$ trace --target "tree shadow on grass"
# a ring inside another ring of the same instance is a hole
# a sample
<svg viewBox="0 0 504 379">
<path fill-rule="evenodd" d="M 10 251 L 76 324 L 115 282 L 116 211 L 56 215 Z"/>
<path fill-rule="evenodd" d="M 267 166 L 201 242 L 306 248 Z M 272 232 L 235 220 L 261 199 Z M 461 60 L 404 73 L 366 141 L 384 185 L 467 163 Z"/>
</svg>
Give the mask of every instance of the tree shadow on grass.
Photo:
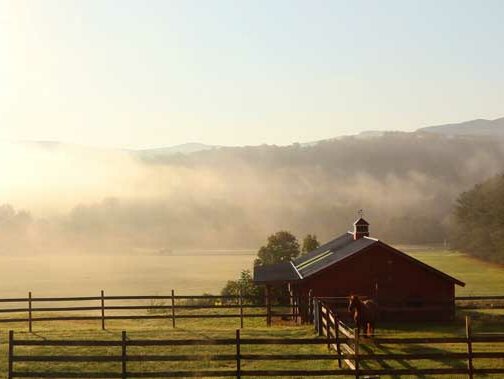
<svg viewBox="0 0 504 379">
<path fill-rule="evenodd" d="M 411 345 L 401 346 L 400 351 L 390 349 L 385 346 L 377 343 L 376 345 L 372 346 L 361 345 L 361 351 L 370 354 L 403 354 L 407 355 L 411 354 L 425 354 L 442 355 L 446 353 L 446 350 L 430 346 L 420 345 Z M 393 369 L 398 366 L 391 364 L 393 362 L 401 366 L 406 369 L 411 369 L 420 368 L 409 360 L 407 359 L 398 359 L 394 360 L 371 361 L 377 363 L 381 369 Z M 451 368 L 464 368 L 466 363 L 464 360 L 455 359 L 447 357 L 435 356 L 427 360 L 432 362 L 436 362 L 445 366 L 449 366 Z M 429 378 L 429 376 L 418 374 L 416 378 Z M 391 375 L 392 378 L 399 378 L 399 375 Z"/>
<path fill-rule="evenodd" d="M 429 361 L 433 361 L 450 367 L 451 368 L 465 368 L 466 362 L 465 360 L 456 359 L 448 357 L 443 357 L 442 355 L 447 353 L 447 350 L 442 349 L 430 346 L 421 345 L 413 345 L 409 346 L 407 345 L 402 348 L 404 354 L 434 354 L 440 356 L 429 358 Z"/>
<path fill-rule="evenodd" d="M 368 354 L 375 354 L 379 353 L 388 354 L 392 354 L 397 353 L 388 348 L 383 345 L 379 345 L 375 344 L 374 348 L 368 345 L 363 345 L 359 345 L 361 350 L 363 353 L 364 351 Z M 375 362 L 379 367 L 379 369 L 389 369 L 391 370 L 395 368 L 385 360 L 374 360 L 372 361 L 364 361 L 364 366 L 371 369 L 374 367 L 369 366 L 369 362 Z M 410 369 L 414 369 L 415 367 L 405 360 L 397 360 L 393 361 L 396 362 L 402 366 L 402 368 Z M 400 375 L 392 375 L 391 373 L 390 378 L 400 378 Z M 417 377 L 422 379 L 427 377 L 423 375 L 418 375 Z"/>
</svg>

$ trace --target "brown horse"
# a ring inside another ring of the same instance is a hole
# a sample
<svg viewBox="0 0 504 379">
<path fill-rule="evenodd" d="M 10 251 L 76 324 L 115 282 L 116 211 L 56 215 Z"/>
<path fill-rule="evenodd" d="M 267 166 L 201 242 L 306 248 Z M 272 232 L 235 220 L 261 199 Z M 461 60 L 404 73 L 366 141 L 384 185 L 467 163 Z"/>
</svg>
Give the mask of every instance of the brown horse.
<svg viewBox="0 0 504 379">
<path fill-rule="evenodd" d="M 359 333 L 360 333 L 361 328 L 365 336 L 372 337 L 374 336 L 374 332 L 379 310 L 376 302 L 372 300 L 367 300 L 361 301 L 358 296 L 353 295 L 350 296 L 348 310 L 351 314 Z"/>
</svg>

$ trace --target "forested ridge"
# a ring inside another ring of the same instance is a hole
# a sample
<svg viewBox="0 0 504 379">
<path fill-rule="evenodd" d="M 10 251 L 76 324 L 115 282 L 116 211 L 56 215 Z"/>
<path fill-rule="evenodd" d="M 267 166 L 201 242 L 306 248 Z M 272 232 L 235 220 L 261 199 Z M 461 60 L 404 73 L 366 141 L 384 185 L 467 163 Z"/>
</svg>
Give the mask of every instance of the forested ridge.
<svg viewBox="0 0 504 379">
<path fill-rule="evenodd" d="M 233 248 L 256 247 L 274 230 L 285 230 L 297 235 L 315 234 L 324 242 L 350 229 L 359 209 L 364 209 L 366 219 L 371 223 L 371 235 L 391 243 L 406 243 L 413 244 L 443 242 L 447 237 L 448 220 L 458 195 L 501 171 L 504 160 L 504 143 L 501 139 L 480 137 L 451 137 L 427 133 L 388 132 L 371 138 L 356 136 L 329 140 L 310 145 L 230 147 L 218 148 L 187 154 L 155 154 L 143 151 L 99 151 L 71 148 L 58 145 L 38 150 L 30 146 L 17 154 L 20 161 L 37 161 L 36 191 L 31 195 L 27 182 L 34 176 L 31 168 L 24 174 L 15 176 L 22 179 L 11 191 L 11 197 L 3 196 L 0 203 L 8 204 L 0 208 L 0 252 L 71 249 L 80 248 L 86 251 L 128 251 L 132 248 Z"/>
</svg>

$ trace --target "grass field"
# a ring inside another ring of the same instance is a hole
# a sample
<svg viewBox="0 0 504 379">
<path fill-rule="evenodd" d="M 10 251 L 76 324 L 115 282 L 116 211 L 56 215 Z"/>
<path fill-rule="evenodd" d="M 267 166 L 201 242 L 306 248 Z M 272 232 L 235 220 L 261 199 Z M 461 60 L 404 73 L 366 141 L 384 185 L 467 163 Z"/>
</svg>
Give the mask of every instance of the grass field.
<svg viewBox="0 0 504 379">
<path fill-rule="evenodd" d="M 120 332 L 127 329 L 129 338 L 167 339 L 206 338 L 233 338 L 238 324 L 237 320 L 179 320 L 176 329 L 172 329 L 170 321 L 109 321 L 106 332 L 99 330 L 99 322 L 79 322 L 37 323 L 33 334 L 27 333 L 25 324 L 17 326 L 16 338 L 31 339 L 103 339 L 120 340 Z M 460 313 L 455 323 L 439 324 L 432 323 L 418 324 L 381 324 L 376 336 L 385 337 L 444 337 L 464 335 L 464 314 Z M 270 328 L 265 327 L 263 319 L 246 320 L 241 338 L 254 337 L 271 337 L 292 338 L 315 337 L 312 325 L 300 326 L 275 324 Z M 464 344 L 450 345 L 384 345 L 376 346 L 370 343 L 362 345 L 362 352 L 391 353 L 411 353 L 464 352 L 466 348 Z M 127 364 L 130 370 L 145 370 L 234 369 L 234 362 L 213 362 L 202 360 L 195 362 L 184 362 L 150 363 L 140 362 Z M 147 354 L 234 354 L 234 346 L 205 346 L 200 348 L 188 347 L 134 348 L 129 353 Z M 337 369 L 336 361 L 312 361 L 308 362 L 276 361 L 271 362 L 244 362 L 241 369 Z M 466 361 L 453 360 L 446 362 L 428 360 L 420 361 L 396 361 L 379 363 L 366 363 L 363 367 L 374 368 L 385 367 L 402 368 L 420 368 L 465 367 Z M 242 353 L 307 354 L 317 353 L 322 354 L 327 352 L 325 345 L 315 346 L 259 346 L 242 347 Z M 102 354 L 119 354 L 121 348 L 50 348 L 25 347 L 18 353 L 37 354 L 65 354 L 73 353 L 93 355 Z M 473 312 L 474 319 L 473 326 L 475 333 L 503 332 L 504 314 L 488 316 Z M 121 363 L 94 363 L 85 365 L 84 371 L 118 371 Z M 496 360 L 475 361 L 476 368 L 504 367 L 504 362 Z M 475 346 L 475 351 L 504 351 L 504 344 L 483 346 Z M 84 367 L 80 364 L 68 363 L 59 363 L 51 367 L 61 370 Z M 6 330 L 2 330 L 0 337 L 2 341 L 0 354 L 5 357 L 7 348 L 6 344 L 7 334 Z M 5 376 L 6 360 L 2 359 L 0 363 L 0 375 Z M 32 367 L 42 370 L 47 369 L 47 365 L 34 363 Z M 19 364 L 16 369 L 27 368 Z"/>
<path fill-rule="evenodd" d="M 39 322 L 35 324 L 33 334 L 26 333 L 26 324 L 0 324 L 0 356 L 7 357 L 7 334 L 9 329 L 15 329 L 17 338 L 30 339 L 50 338 L 75 339 L 110 339 L 119 340 L 121 331 L 126 330 L 131 338 L 150 338 L 154 339 L 171 338 L 181 339 L 190 338 L 233 338 L 236 329 L 239 325 L 238 319 L 209 319 L 205 320 L 178 320 L 176 329 L 172 329 L 170 320 L 141 321 L 137 320 L 119 321 L 107 321 L 107 331 L 101 331 L 99 321 L 68 321 L 48 323 Z M 489 295 L 504 294 L 504 268 L 479 261 L 455 252 L 429 250 L 424 252 L 411 252 L 415 257 L 466 282 L 466 288 L 457 288 L 457 295 Z M 455 323 L 380 324 L 378 330 L 378 336 L 411 337 L 435 337 L 464 336 L 464 317 L 467 313 L 459 312 Z M 265 328 L 265 319 L 245 319 L 245 327 L 242 331 L 242 337 L 292 337 L 314 337 L 313 326 L 299 326 L 277 323 L 271 328 Z M 203 360 L 198 362 L 138 363 L 127 364 L 131 370 L 145 369 L 150 370 L 168 369 L 179 370 L 189 369 L 234 368 L 234 363 L 211 362 Z M 504 311 L 489 310 L 487 311 L 471 311 L 474 333 L 504 333 Z M 362 351 L 383 353 L 402 352 L 422 352 L 465 351 L 465 345 L 431 345 L 379 346 L 365 344 Z M 311 368 L 328 369 L 337 367 L 336 361 L 317 361 L 307 362 L 276 361 L 271 362 L 245 362 L 241 369 L 296 369 Z M 466 362 L 454 360 L 449 362 L 425 361 L 391 361 L 369 364 L 368 367 L 426 368 L 443 367 L 465 367 Z M 266 346 L 247 347 L 242 353 L 319 353 L 323 354 L 327 352 L 326 346 Z M 194 354 L 234 353 L 232 347 L 206 346 L 194 351 L 194 347 L 157 348 L 155 353 Z M 475 362 L 475 368 L 504 367 L 504 361 L 487 359 Z M 86 370 L 94 371 L 118 368 L 119 363 L 96 363 L 86 365 Z M 504 344 L 488 344 L 485 346 L 475 345 L 475 351 L 504 351 Z M 62 348 L 41 351 L 41 348 L 23 348 L 26 353 L 62 354 Z M 99 349 L 79 348 L 79 354 L 98 354 L 103 352 Z M 5 377 L 7 360 L 0 358 L 0 376 Z M 72 364 L 58 363 L 58 369 L 71 369 Z M 58 295 L 73 295 L 70 288 Z M 42 364 L 38 364 L 37 368 L 48 369 Z M 231 266 L 226 266 L 226 272 L 231 271 Z M 143 293 L 139 288 L 135 293 Z M 244 264 L 243 259 L 237 266 Z M 219 278 L 223 281 L 228 278 Z M 243 267 L 237 267 L 237 271 Z"/>
<path fill-rule="evenodd" d="M 0 256 L 0 297 L 15 297 L 26 296 L 28 291 L 32 291 L 35 296 L 87 296 L 98 295 L 103 288 L 108 295 L 139 294 L 169 294 L 173 288 L 179 294 L 218 293 L 228 280 L 237 278 L 241 270 L 252 268 L 255 253 L 251 251 L 222 254 L 216 254 L 212 252 L 195 254 L 166 256 L 160 255 L 68 255 L 44 255 L 24 257 Z"/>
<path fill-rule="evenodd" d="M 99 295 L 101 288 L 109 295 L 140 294 L 169 294 L 172 288 L 179 294 L 218 293 L 228 280 L 237 278 L 241 270 L 252 268 L 255 255 L 254 250 L 223 253 L 210 252 L 201 252 L 184 255 L 162 256 L 150 255 L 100 256 L 96 255 L 84 256 L 66 256 L 58 255 L 23 257 L 0 256 L 0 297 L 24 297 L 29 290 L 36 296 L 86 296 Z M 412 248 L 406 246 L 400 248 L 417 258 L 468 283 L 465 288 L 457 287 L 457 295 L 504 294 L 504 268 L 476 260 L 460 253 L 426 247 Z"/>
</svg>

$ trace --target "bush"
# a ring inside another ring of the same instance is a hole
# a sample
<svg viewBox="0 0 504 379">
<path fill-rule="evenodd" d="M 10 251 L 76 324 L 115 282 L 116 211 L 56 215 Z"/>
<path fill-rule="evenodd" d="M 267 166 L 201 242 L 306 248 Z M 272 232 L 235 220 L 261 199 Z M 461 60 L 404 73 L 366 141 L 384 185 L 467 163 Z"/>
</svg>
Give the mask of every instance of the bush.
<svg viewBox="0 0 504 379">
<path fill-rule="evenodd" d="M 245 297 L 244 302 L 246 304 L 260 304 L 264 296 L 264 292 L 263 288 L 256 285 L 253 280 L 250 270 L 243 270 L 240 275 L 240 279 L 233 281 L 228 281 L 224 288 L 220 291 L 222 296 L 239 296 L 241 291 L 242 296 Z M 223 299 L 223 302 L 231 303 L 236 301 L 230 299 Z"/>
</svg>

